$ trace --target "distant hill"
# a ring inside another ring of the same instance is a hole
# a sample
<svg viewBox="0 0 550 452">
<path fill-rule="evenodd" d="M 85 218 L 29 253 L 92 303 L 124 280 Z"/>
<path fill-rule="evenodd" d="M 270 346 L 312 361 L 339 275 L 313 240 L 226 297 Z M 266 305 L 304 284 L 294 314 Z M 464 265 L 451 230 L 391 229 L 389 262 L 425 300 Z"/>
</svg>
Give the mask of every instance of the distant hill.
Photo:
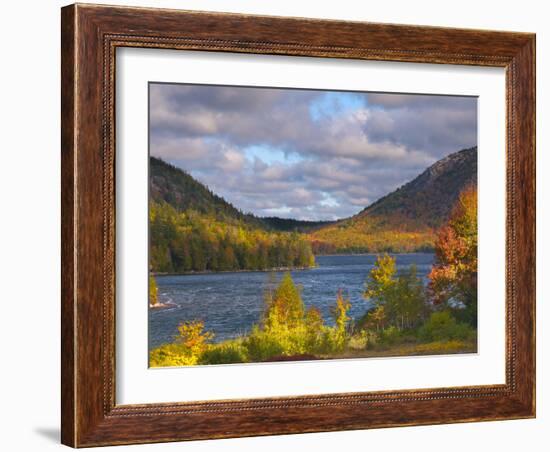
<svg viewBox="0 0 550 452">
<path fill-rule="evenodd" d="M 309 221 L 272 217 L 258 217 L 248 213 L 244 213 L 223 198 L 213 193 L 210 189 L 183 170 L 154 157 L 150 157 L 150 192 L 151 200 L 158 203 L 166 202 L 179 211 L 184 211 L 191 209 L 203 214 L 213 215 L 222 220 L 234 220 L 269 230 L 291 232 L 296 231 L 301 233 L 334 223 L 329 221 Z"/>
<path fill-rule="evenodd" d="M 179 211 L 185 211 L 191 209 L 202 214 L 212 215 L 220 219 L 241 221 L 256 226 L 263 226 L 262 221 L 250 214 L 245 214 L 223 198 L 213 193 L 210 189 L 183 170 L 154 157 L 150 157 L 150 197 L 152 201 L 159 203 L 166 202 Z"/>
<path fill-rule="evenodd" d="M 446 220 L 460 193 L 466 186 L 477 183 L 477 146 L 454 153 L 436 162 L 413 180 L 378 200 L 354 216 L 320 228 L 309 235 L 315 253 L 401 251 L 405 252 L 432 249 L 436 229 Z"/>
<path fill-rule="evenodd" d="M 185 172 L 159 159 L 150 157 L 150 186 L 149 219 L 150 241 L 149 268 L 154 273 L 175 273 L 206 272 L 308 268 L 316 265 L 310 242 L 302 233 L 274 230 L 273 226 L 253 215 L 243 213 L 228 202 L 213 193 L 204 185 Z"/>
<path fill-rule="evenodd" d="M 297 232 L 310 242 L 314 253 L 319 254 L 393 251 L 398 252 L 410 252 L 432 249 L 437 228 L 446 220 L 460 193 L 466 186 L 477 183 L 477 146 L 454 153 L 436 162 L 411 181 L 396 190 L 381 198 L 352 217 L 332 222 L 305 221 L 275 217 L 259 217 L 243 212 L 213 192 L 186 172 L 157 158 L 150 157 L 150 194 L 152 202 L 159 205 L 165 204 L 179 212 L 194 211 L 202 216 L 228 225 L 239 226 L 270 232 Z"/>
<path fill-rule="evenodd" d="M 469 184 L 477 184 L 477 146 L 451 154 L 435 163 L 413 180 L 387 195 L 381 198 L 366 208 L 354 217 L 359 218 L 370 216 L 395 216 L 405 219 L 407 223 L 413 222 L 420 226 L 439 227 L 448 216 L 452 207 L 458 198 L 459 193 Z"/>
<path fill-rule="evenodd" d="M 304 232 L 309 232 L 334 223 L 336 221 L 316 221 L 300 220 L 276 217 L 260 217 L 262 222 L 272 229 L 282 231 L 293 232 L 291 231 Z"/>
</svg>

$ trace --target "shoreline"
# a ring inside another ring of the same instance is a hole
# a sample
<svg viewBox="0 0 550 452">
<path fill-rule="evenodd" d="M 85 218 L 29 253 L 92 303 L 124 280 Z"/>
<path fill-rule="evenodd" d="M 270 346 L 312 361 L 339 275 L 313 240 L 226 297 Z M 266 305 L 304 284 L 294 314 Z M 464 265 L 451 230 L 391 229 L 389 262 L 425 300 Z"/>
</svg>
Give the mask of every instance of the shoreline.
<svg viewBox="0 0 550 452">
<path fill-rule="evenodd" d="M 224 270 L 219 270 L 215 271 L 211 270 L 182 272 L 150 272 L 151 275 L 155 277 L 162 276 L 178 276 L 197 275 L 229 273 L 257 273 L 280 272 L 300 270 L 312 270 L 319 267 L 319 265 L 307 267 L 275 267 L 267 269 L 246 269 Z M 356 256 L 377 255 L 382 253 L 341 253 L 321 254 L 317 254 L 316 257 L 337 256 Z M 434 251 L 414 251 L 412 252 L 387 252 L 388 254 L 393 255 L 429 254 L 434 254 Z"/>
<path fill-rule="evenodd" d="M 373 252 L 354 252 L 332 253 L 328 253 L 324 254 L 324 253 L 315 254 L 315 257 L 338 256 L 355 256 L 378 255 L 386 253 L 390 255 L 399 255 L 422 254 L 435 254 L 435 250 L 427 250 L 429 251 L 423 250 L 425 251 L 398 252 L 391 251 Z"/>
<path fill-rule="evenodd" d="M 181 272 L 167 273 L 169 272 L 151 272 L 150 274 L 155 277 L 160 276 L 172 276 L 195 275 L 211 274 L 228 273 L 243 273 L 260 272 L 264 273 L 273 272 L 292 271 L 297 270 L 311 270 L 319 267 L 317 264 L 316 266 L 306 267 L 277 267 L 266 269 L 257 269 L 253 270 L 251 269 L 229 270 L 220 270 L 216 271 L 210 270 L 199 271 Z"/>
</svg>

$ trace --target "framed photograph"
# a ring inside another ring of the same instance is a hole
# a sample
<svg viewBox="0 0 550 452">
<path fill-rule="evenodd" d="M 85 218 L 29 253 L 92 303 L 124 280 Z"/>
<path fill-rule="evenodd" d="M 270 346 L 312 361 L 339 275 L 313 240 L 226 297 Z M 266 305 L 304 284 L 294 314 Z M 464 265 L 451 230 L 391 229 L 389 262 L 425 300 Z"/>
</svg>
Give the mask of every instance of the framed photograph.
<svg viewBox="0 0 550 452">
<path fill-rule="evenodd" d="M 535 38 L 534 34 L 75 4 L 62 9 L 62 443 L 78 447 L 525 418 L 535 417 Z"/>
</svg>

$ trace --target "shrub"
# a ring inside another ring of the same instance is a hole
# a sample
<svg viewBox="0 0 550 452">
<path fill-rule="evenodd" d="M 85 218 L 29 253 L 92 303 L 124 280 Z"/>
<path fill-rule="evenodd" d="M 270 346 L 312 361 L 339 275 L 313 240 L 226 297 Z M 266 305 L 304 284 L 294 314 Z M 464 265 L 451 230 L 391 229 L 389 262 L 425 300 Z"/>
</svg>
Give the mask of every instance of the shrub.
<svg viewBox="0 0 550 452">
<path fill-rule="evenodd" d="M 335 327 L 324 327 L 323 333 L 318 352 L 324 354 L 332 354 L 343 350 L 345 343 L 343 345 L 341 336 Z"/>
<path fill-rule="evenodd" d="M 255 326 L 245 342 L 245 346 L 251 361 L 264 361 L 275 356 L 300 354 L 305 353 L 306 335 L 305 328 L 297 328 L 289 329 L 283 326 L 276 328 L 271 328 L 267 330 L 261 330 Z"/>
<path fill-rule="evenodd" d="M 317 353 L 321 351 L 322 347 L 324 327 L 324 322 L 321 313 L 317 307 L 311 307 L 307 309 L 305 317 L 305 325 L 306 333 L 305 346 L 309 353 Z"/>
<path fill-rule="evenodd" d="M 348 347 L 353 350 L 364 350 L 368 348 L 369 342 L 369 334 L 366 330 L 362 330 L 350 337 L 348 344 Z"/>
<path fill-rule="evenodd" d="M 335 323 L 334 327 L 327 329 L 326 344 L 331 352 L 339 352 L 343 351 L 347 343 L 348 338 L 347 329 L 347 325 L 350 319 L 347 314 L 351 306 L 349 299 L 344 298 L 342 291 L 338 291 L 335 306 L 330 310 Z"/>
<path fill-rule="evenodd" d="M 199 364 L 220 364 L 243 363 L 248 361 L 247 350 L 240 341 L 229 341 L 218 344 L 214 344 L 204 351 L 199 359 Z"/>
<path fill-rule="evenodd" d="M 466 340 L 471 338 L 476 333 L 469 325 L 462 323 L 458 323 L 449 311 L 440 311 L 438 312 L 434 312 L 426 322 L 419 330 L 418 335 L 420 339 L 426 342 L 450 340 Z"/>
<path fill-rule="evenodd" d="M 213 338 L 213 334 L 209 332 L 203 332 L 204 323 L 199 321 L 192 321 L 188 322 L 182 322 L 178 327 L 179 334 L 173 344 L 166 344 L 154 349 L 150 353 L 150 366 L 155 367 L 176 366 L 193 365 L 197 364 L 200 357 L 208 346 L 207 342 Z"/>
<path fill-rule="evenodd" d="M 366 281 L 363 296 L 373 304 L 372 308 L 368 311 L 365 317 L 360 322 L 366 328 L 380 330 L 388 326 L 396 326 L 399 330 L 414 328 L 422 321 L 426 308 L 425 290 L 422 279 L 418 276 L 416 266 L 412 265 L 405 271 L 397 273 L 396 261 L 394 257 L 385 254 L 378 256 L 374 266 L 371 270 Z"/>
<path fill-rule="evenodd" d="M 254 327 L 244 342 L 250 361 L 263 361 L 278 356 L 289 356 L 303 354 L 327 354 L 344 351 L 348 341 L 348 323 L 350 319 L 347 314 L 351 306 L 348 300 L 339 291 L 332 312 L 335 324 L 333 327 L 325 326 L 320 311 L 316 308 L 305 309 L 300 293 L 300 289 L 294 285 L 290 274 L 286 272 L 275 292 L 268 292 L 266 296 L 266 310 L 263 316 L 263 324 Z"/>
<path fill-rule="evenodd" d="M 379 339 L 380 343 L 387 345 L 394 345 L 400 342 L 401 334 L 398 328 L 394 326 L 391 326 L 381 331 Z"/>
<path fill-rule="evenodd" d="M 379 334 L 373 331 L 366 330 L 365 333 L 366 339 L 366 343 L 365 348 L 371 350 L 375 348 L 379 342 Z"/>
<path fill-rule="evenodd" d="M 182 344 L 170 343 L 172 344 L 166 344 L 154 349 L 150 352 L 149 363 L 150 367 L 161 367 L 180 366 L 195 365 L 198 361 L 198 356 L 188 352 L 190 350 Z"/>
<path fill-rule="evenodd" d="M 465 305 L 451 306 L 450 310 L 453 316 L 460 323 L 465 323 L 475 328 L 477 325 L 477 303 L 470 303 L 472 304 Z"/>
<path fill-rule="evenodd" d="M 306 310 L 300 294 L 300 288 L 294 284 L 291 275 L 287 272 L 275 290 L 266 294 L 266 305 L 261 324 L 253 326 L 251 332 L 245 337 L 216 344 L 210 344 L 213 333 L 203 332 L 204 323 L 198 321 L 186 322 L 179 325 L 178 329 L 179 333 L 173 344 L 164 345 L 151 351 L 150 360 L 152 367 L 204 364 L 220 364 L 265 361 L 275 357 L 310 354 L 331 354 L 341 352 L 347 347 L 350 339 L 348 312 L 351 306 L 348 299 L 344 297 L 341 291 L 337 294 L 336 302 L 331 311 L 334 321 L 334 326 L 325 326 L 320 310 L 313 307 Z M 367 342 L 367 332 L 364 332 L 361 340 L 364 348 Z"/>
</svg>

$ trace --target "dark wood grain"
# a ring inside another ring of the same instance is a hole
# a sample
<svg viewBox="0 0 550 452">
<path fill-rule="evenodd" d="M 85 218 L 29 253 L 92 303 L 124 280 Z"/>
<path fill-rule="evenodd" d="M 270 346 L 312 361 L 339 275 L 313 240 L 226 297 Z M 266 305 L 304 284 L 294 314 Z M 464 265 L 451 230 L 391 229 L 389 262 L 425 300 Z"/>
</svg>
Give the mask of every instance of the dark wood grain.
<svg viewBox="0 0 550 452">
<path fill-rule="evenodd" d="M 83 5 L 72 5 L 62 9 L 62 442 L 73 447 L 339 430 L 533 417 L 535 413 L 535 39 L 533 34 L 317 20 Z M 125 46 L 210 51 L 255 53 L 412 62 L 506 67 L 507 140 L 506 151 L 507 168 L 506 381 L 503 385 L 223 401 L 119 406 L 115 402 L 115 232 L 115 207 L 114 73 L 116 48 Z"/>
<path fill-rule="evenodd" d="M 61 432 L 61 439 L 64 444 L 76 444 L 74 424 L 75 420 L 75 402 L 77 389 L 74 384 L 75 370 L 74 354 L 76 334 L 74 318 L 76 311 L 74 304 L 76 300 L 74 293 L 74 253 L 75 247 L 74 232 L 75 214 L 74 201 L 74 188 L 75 176 L 73 164 L 75 156 L 75 110 L 74 106 L 75 94 L 74 88 L 75 76 L 75 65 L 74 52 L 75 46 L 74 31 L 74 8 L 66 8 L 62 10 L 61 49 L 62 92 L 61 107 L 62 114 L 61 147 L 61 209 L 62 245 L 61 298 L 62 305 L 61 314 L 61 388 L 62 392 L 61 409 L 63 416 Z"/>
</svg>

